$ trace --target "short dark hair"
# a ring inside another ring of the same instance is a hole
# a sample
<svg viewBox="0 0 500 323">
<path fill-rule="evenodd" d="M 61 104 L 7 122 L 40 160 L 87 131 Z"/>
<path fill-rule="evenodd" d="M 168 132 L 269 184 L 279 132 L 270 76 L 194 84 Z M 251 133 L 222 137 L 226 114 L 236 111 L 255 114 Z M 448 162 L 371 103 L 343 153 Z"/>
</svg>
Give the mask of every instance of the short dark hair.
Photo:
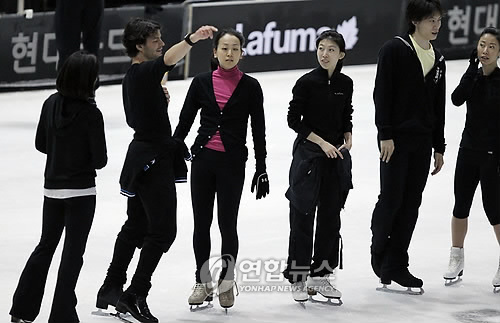
<svg viewBox="0 0 500 323">
<path fill-rule="evenodd" d="M 223 29 L 222 29 L 214 36 L 212 45 L 213 49 L 217 49 L 220 40 L 224 35 L 228 34 L 234 36 L 238 38 L 240 42 L 240 49 L 244 49 L 243 48 L 245 44 L 245 38 L 242 33 L 232 28 L 225 28 Z M 214 55 L 212 54 L 211 64 L 211 68 L 212 70 L 216 70 L 218 68 L 219 64 L 218 60 L 212 56 Z"/>
<path fill-rule="evenodd" d="M 99 64 L 96 56 L 85 51 L 78 51 L 70 55 L 63 64 L 57 76 L 56 83 L 56 89 L 63 96 L 77 99 L 86 100 L 95 96 L 95 84 L 98 76 Z"/>
<path fill-rule="evenodd" d="M 161 25 L 157 22 L 153 20 L 141 18 L 132 18 L 126 25 L 123 34 L 122 39 L 122 43 L 128 56 L 134 58 L 139 52 L 136 46 L 137 45 L 145 44 L 148 37 L 154 35 L 157 31 L 161 30 Z"/>
<path fill-rule="evenodd" d="M 428 17 L 432 16 L 433 13 L 438 12 L 442 17 L 443 13 L 443 9 L 439 0 L 410 0 L 407 7 L 406 12 L 406 18 L 408 25 L 408 33 L 413 34 L 416 29 L 412 21 L 420 21 Z"/>
<path fill-rule="evenodd" d="M 318 48 L 319 44 L 322 40 L 327 39 L 332 41 L 337 44 L 340 50 L 340 52 L 346 53 L 346 46 L 344 38 L 342 34 L 333 29 L 328 30 L 324 31 L 317 37 L 316 42 L 316 48 Z M 334 72 L 340 72 L 343 66 L 343 62 L 345 57 L 344 55 L 344 58 L 338 61 L 335 69 Z"/>
<path fill-rule="evenodd" d="M 492 27 L 486 27 L 482 32 L 480 35 L 480 37 L 481 37 L 486 34 L 490 34 L 494 36 L 495 36 L 500 45 L 500 30 L 496 28 Z"/>
</svg>

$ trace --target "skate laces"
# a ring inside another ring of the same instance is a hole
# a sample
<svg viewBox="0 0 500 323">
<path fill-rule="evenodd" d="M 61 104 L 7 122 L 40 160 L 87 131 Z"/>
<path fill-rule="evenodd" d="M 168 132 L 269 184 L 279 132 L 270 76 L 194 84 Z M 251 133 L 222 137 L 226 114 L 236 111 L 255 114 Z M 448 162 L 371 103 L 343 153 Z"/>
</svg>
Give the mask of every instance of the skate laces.
<svg viewBox="0 0 500 323">
<path fill-rule="evenodd" d="M 208 286 L 202 283 L 196 283 L 193 287 L 194 294 L 199 295 L 210 295 L 209 289 Z"/>
</svg>

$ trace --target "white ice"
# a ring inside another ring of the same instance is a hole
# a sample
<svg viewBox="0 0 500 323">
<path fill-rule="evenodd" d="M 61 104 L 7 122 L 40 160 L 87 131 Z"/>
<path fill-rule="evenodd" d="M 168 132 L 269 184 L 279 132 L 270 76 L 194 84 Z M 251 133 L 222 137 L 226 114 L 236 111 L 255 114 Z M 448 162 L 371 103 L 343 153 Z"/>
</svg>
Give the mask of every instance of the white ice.
<svg viewBox="0 0 500 323">
<path fill-rule="evenodd" d="M 319 304 L 307 304 L 305 310 L 294 302 L 289 292 L 241 292 L 226 316 L 215 299 L 214 308 L 200 312 L 190 312 L 187 300 L 194 282 L 194 257 L 192 247 L 192 217 L 189 184 L 178 184 L 178 236 L 170 250 L 163 258 L 153 277 L 152 287 L 148 300 L 152 312 L 162 322 L 301 322 L 305 321 L 366 322 L 500 322 L 500 294 L 493 294 L 491 280 L 498 267 L 499 247 L 482 208 L 480 188 L 475 196 L 466 243 L 466 261 L 463 282 L 446 288 L 442 276 L 447 267 L 450 243 L 450 222 L 453 205 L 453 185 L 454 167 L 465 116 L 465 107 L 456 108 L 451 104 L 450 95 L 467 66 L 467 61 L 448 61 L 447 66 L 447 99 L 445 167 L 439 175 L 429 177 L 410 251 L 410 270 L 424 280 L 425 295 L 419 296 L 398 295 L 377 292 L 378 280 L 371 270 L 369 253 L 371 215 L 379 192 L 378 157 L 372 95 L 375 72 L 375 65 L 346 66 L 343 71 L 354 80 L 353 187 L 342 215 L 342 233 L 344 245 L 344 270 L 337 272 L 336 285 L 343 293 L 343 307 L 331 307 Z M 0 220 L 0 313 L 1 321 L 7 321 L 13 293 L 25 263 L 40 237 L 43 176 L 45 157 L 34 149 L 34 135 L 42 103 L 54 90 L 35 91 L 0 94 L 0 144 L 1 148 L 0 171 L 0 201 L 3 211 Z M 260 82 L 264 91 L 267 129 L 268 157 L 267 161 L 271 193 L 266 199 L 256 201 L 250 190 L 250 182 L 255 168 L 250 133 L 249 138 L 250 157 L 247 166 L 246 180 L 239 216 L 239 261 L 250 260 L 263 266 L 270 261 L 286 259 L 289 233 L 288 202 L 284 196 L 287 186 L 292 144 L 296 134 L 286 125 L 286 114 L 293 84 L 306 70 L 252 73 Z M 104 278 L 111 256 L 115 238 L 126 217 L 126 198 L 119 195 L 118 180 L 125 153 L 133 132 L 126 125 L 122 106 L 120 85 L 102 86 L 97 93 L 97 102 L 105 118 L 109 163 L 97 176 L 98 193 L 97 208 L 77 289 L 79 317 L 82 322 L 108 322 L 114 319 L 92 316 L 97 292 Z M 175 126 L 190 80 L 169 82 L 168 87 L 172 97 L 169 110 L 171 122 Z M 51 266 L 41 312 L 36 322 L 47 322 L 60 256 L 59 248 Z M 215 220 L 212 227 L 212 253 L 216 257 L 220 251 L 220 235 Z M 266 269 L 261 267 L 259 285 L 277 285 L 266 281 Z M 190 146 L 196 133 L 196 122 L 186 142 Z M 239 273 L 239 285 L 246 285 L 250 283 Z M 137 252 L 129 271 L 131 278 L 138 256 Z M 289 285 L 281 278 L 280 287 Z"/>
</svg>

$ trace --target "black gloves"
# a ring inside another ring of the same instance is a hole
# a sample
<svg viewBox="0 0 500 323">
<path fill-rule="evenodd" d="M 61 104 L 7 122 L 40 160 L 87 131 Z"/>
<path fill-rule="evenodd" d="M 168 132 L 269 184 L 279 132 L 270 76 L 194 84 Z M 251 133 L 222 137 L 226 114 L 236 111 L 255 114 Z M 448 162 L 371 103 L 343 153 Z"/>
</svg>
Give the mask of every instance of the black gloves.
<svg viewBox="0 0 500 323">
<path fill-rule="evenodd" d="M 269 182 L 267 173 L 265 171 L 263 172 L 256 171 L 253 178 L 251 185 L 251 192 L 253 193 L 256 187 L 256 199 L 259 199 L 265 197 L 268 193 L 269 195 Z"/>
<path fill-rule="evenodd" d="M 469 58 L 469 66 L 466 72 L 466 74 L 473 76 L 474 76 L 477 74 L 479 66 L 479 60 L 477 56 L 478 54 L 477 49 L 474 49 L 471 54 Z"/>
</svg>

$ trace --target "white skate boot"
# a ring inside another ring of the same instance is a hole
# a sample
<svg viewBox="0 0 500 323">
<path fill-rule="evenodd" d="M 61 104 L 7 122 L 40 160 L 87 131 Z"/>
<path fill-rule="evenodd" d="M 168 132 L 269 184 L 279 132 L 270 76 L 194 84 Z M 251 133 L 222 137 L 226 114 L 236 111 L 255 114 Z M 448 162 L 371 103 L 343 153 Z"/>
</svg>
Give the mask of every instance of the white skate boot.
<svg viewBox="0 0 500 323">
<path fill-rule="evenodd" d="M 214 306 L 210 303 L 213 299 L 213 287 L 211 282 L 206 283 L 196 283 L 193 288 L 193 291 L 188 300 L 190 306 L 190 310 L 193 311 L 199 310 L 201 309 L 213 307 Z M 204 302 L 208 302 L 208 304 L 204 306 L 199 306 L 204 304 Z"/>
<path fill-rule="evenodd" d="M 306 285 L 304 281 L 297 281 L 299 282 L 292 283 L 291 287 L 292 295 L 293 299 L 298 302 L 302 303 L 308 300 L 308 297 Z"/>
<path fill-rule="evenodd" d="M 342 305 L 341 296 L 342 298 L 342 293 L 331 284 L 329 277 L 329 274 L 325 276 L 317 277 L 308 277 L 307 282 L 307 289 L 309 297 L 309 301 L 316 302 L 326 303 L 330 305 Z M 327 301 L 321 301 L 316 299 L 312 297 L 318 294 L 318 293 L 327 299 Z M 338 301 L 336 302 L 331 302 L 332 298 Z"/>
<path fill-rule="evenodd" d="M 449 263 L 447 272 L 445 272 L 443 276 L 445 280 L 445 286 L 449 286 L 461 281 L 461 276 L 463 275 L 464 263 L 464 248 L 452 247 L 451 246 Z"/>
<path fill-rule="evenodd" d="M 494 287 L 494 293 L 500 293 L 500 259 L 499 261 L 499 267 L 492 281 L 492 283 Z"/>
<path fill-rule="evenodd" d="M 221 278 L 218 282 L 218 293 L 219 303 L 221 307 L 225 309 L 225 313 L 227 314 L 227 309 L 233 306 L 234 304 L 235 298 L 234 289 L 236 289 L 236 296 L 238 296 L 239 292 L 235 281 L 233 280 L 221 280 Z"/>
</svg>

